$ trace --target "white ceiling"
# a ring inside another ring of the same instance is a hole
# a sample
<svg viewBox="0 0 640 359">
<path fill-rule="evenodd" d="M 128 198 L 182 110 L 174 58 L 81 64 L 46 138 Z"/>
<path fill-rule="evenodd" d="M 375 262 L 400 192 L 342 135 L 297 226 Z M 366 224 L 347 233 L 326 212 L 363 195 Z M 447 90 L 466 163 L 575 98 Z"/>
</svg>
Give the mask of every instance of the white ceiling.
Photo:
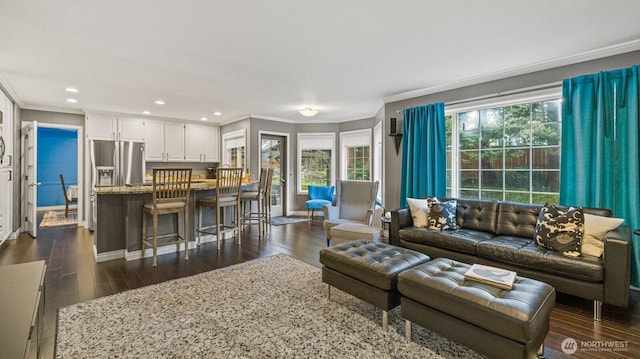
<svg viewBox="0 0 640 359">
<path fill-rule="evenodd" d="M 175 0 L 0 0 L 0 82 L 22 108 L 67 112 L 102 111 L 140 115 L 144 109 L 151 111 L 153 116 L 221 122 L 252 116 L 295 121 L 334 122 L 373 117 L 387 99 L 486 81 L 591 57 L 640 49 L 639 0 L 548 0 L 526 1 L 500 0 L 469 1 L 459 0 L 322 0 L 239 0 L 235 1 Z M 312 119 L 303 118 L 296 111 L 306 106 L 319 109 L 320 113 Z M 80 90 L 76 95 L 66 93 L 65 88 L 72 86 Z M 66 103 L 68 97 L 77 97 L 77 104 Z M 156 99 L 167 101 L 164 106 L 154 105 Z"/>
</svg>

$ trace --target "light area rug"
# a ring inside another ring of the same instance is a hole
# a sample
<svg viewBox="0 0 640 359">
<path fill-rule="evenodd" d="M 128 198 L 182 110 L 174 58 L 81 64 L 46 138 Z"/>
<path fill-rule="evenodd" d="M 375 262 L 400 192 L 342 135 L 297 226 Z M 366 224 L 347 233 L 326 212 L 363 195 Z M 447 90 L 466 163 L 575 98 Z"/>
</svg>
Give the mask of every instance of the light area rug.
<svg viewBox="0 0 640 359">
<path fill-rule="evenodd" d="M 414 342 L 404 341 L 404 321 L 400 317 L 398 307 L 390 312 L 390 329 L 386 332 L 381 329 L 381 311 L 343 292 L 333 289 L 330 302 L 326 297 L 326 285 L 322 283 L 320 269 L 282 254 L 267 257 L 188 277 L 128 291 L 59 309 L 56 348 L 56 358 L 371 358 L 481 358 L 474 352 L 414 324 Z"/>
<path fill-rule="evenodd" d="M 274 217 L 272 218 L 270 223 L 277 226 L 295 223 L 303 222 L 307 222 L 309 219 L 306 217 L 283 216 L 278 216 L 280 217 Z"/>
<path fill-rule="evenodd" d="M 39 226 L 40 228 L 58 226 L 73 225 L 77 225 L 77 212 L 69 212 L 67 217 L 64 216 L 64 211 L 47 211 L 43 216 L 43 218 Z"/>
</svg>

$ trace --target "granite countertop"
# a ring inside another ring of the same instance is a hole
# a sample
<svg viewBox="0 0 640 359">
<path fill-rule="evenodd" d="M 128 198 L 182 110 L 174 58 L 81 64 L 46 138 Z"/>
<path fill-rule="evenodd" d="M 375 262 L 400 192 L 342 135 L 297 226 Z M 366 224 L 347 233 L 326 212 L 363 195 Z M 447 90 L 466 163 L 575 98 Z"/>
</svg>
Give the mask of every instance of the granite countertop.
<svg viewBox="0 0 640 359">
<path fill-rule="evenodd" d="M 152 183 L 147 183 L 143 185 L 121 186 L 114 186 L 98 187 L 95 189 L 97 194 L 101 195 L 104 194 L 139 194 L 152 193 Z M 191 183 L 191 190 L 214 190 L 217 186 L 217 180 L 213 179 L 194 179 Z M 242 186 L 245 187 L 253 184 L 253 182 L 243 182 Z"/>
</svg>

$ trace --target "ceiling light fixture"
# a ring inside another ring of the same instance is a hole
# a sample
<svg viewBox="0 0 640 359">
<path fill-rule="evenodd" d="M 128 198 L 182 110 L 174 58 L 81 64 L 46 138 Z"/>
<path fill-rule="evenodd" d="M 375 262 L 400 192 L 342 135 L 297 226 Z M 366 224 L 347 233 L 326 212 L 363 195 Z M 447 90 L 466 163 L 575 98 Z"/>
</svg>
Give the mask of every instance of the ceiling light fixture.
<svg viewBox="0 0 640 359">
<path fill-rule="evenodd" d="M 212 114 L 216 116 L 220 116 L 223 114 L 221 112 L 217 111 Z"/>
<path fill-rule="evenodd" d="M 303 109 L 298 111 L 302 116 L 309 117 L 315 116 L 319 111 L 317 110 L 315 110 L 310 107 L 307 107 Z"/>
<path fill-rule="evenodd" d="M 68 87 L 64 90 L 71 93 L 77 93 L 79 92 L 76 88 L 70 87 Z"/>
<path fill-rule="evenodd" d="M 201 117 L 201 121 L 206 121 L 209 120 L 205 117 Z"/>
<path fill-rule="evenodd" d="M 151 112 L 147 110 L 143 111 L 142 110 L 142 114 L 148 115 L 152 113 Z"/>
<path fill-rule="evenodd" d="M 156 104 L 159 105 L 165 105 L 165 102 L 162 100 L 157 100 L 153 102 Z"/>
<path fill-rule="evenodd" d="M 75 103 L 79 102 L 75 99 L 73 98 L 69 98 L 65 100 L 68 102 L 71 103 Z"/>
</svg>

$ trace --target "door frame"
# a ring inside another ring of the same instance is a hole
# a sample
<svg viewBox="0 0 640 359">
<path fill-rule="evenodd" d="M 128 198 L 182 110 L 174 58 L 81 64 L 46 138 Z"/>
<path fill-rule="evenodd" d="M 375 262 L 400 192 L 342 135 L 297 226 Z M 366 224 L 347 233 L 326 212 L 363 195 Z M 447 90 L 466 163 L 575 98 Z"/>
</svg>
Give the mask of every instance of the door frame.
<svg viewBox="0 0 640 359">
<path fill-rule="evenodd" d="M 288 216 L 290 212 L 292 195 L 291 194 L 291 184 L 293 180 L 293 174 L 291 171 L 292 166 L 291 162 L 290 147 L 290 133 L 270 131 L 260 130 L 258 132 L 258 154 L 257 152 L 258 160 L 258 170 L 262 169 L 262 164 L 261 147 L 263 135 L 267 135 L 283 137 L 285 141 L 285 154 L 286 158 L 285 162 L 286 180 L 285 191 L 283 191 L 284 198 L 283 203 L 283 216 Z"/>
<path fill-rule="evenodd" d="M 62 124 L 42 122 L 43 121 L 21 121 L 21 128 L 23 128 L 25 123 L 36 122 L 37 126 L 34 129 L 36 132 L 39 127 L 73 130 L 77 130 L 77 161 L 78 195 L 77 210 L 78 226 L 88 227 L 88 223 L 85 217 L 85 208 L 84 204 L 85 200 L 84 161 L 84 147 L 85 143 L 84 138 L 84 127 L 82 126 Z M 24 166 L 21 167 L 21 180 L 26 175 Z M 26 204 L 22 203 L 23 207 Z M 26 190 L 24 187 L 22 190 Z M 24 215 L 22 219 L 24 220 Z"/>
</svg>

